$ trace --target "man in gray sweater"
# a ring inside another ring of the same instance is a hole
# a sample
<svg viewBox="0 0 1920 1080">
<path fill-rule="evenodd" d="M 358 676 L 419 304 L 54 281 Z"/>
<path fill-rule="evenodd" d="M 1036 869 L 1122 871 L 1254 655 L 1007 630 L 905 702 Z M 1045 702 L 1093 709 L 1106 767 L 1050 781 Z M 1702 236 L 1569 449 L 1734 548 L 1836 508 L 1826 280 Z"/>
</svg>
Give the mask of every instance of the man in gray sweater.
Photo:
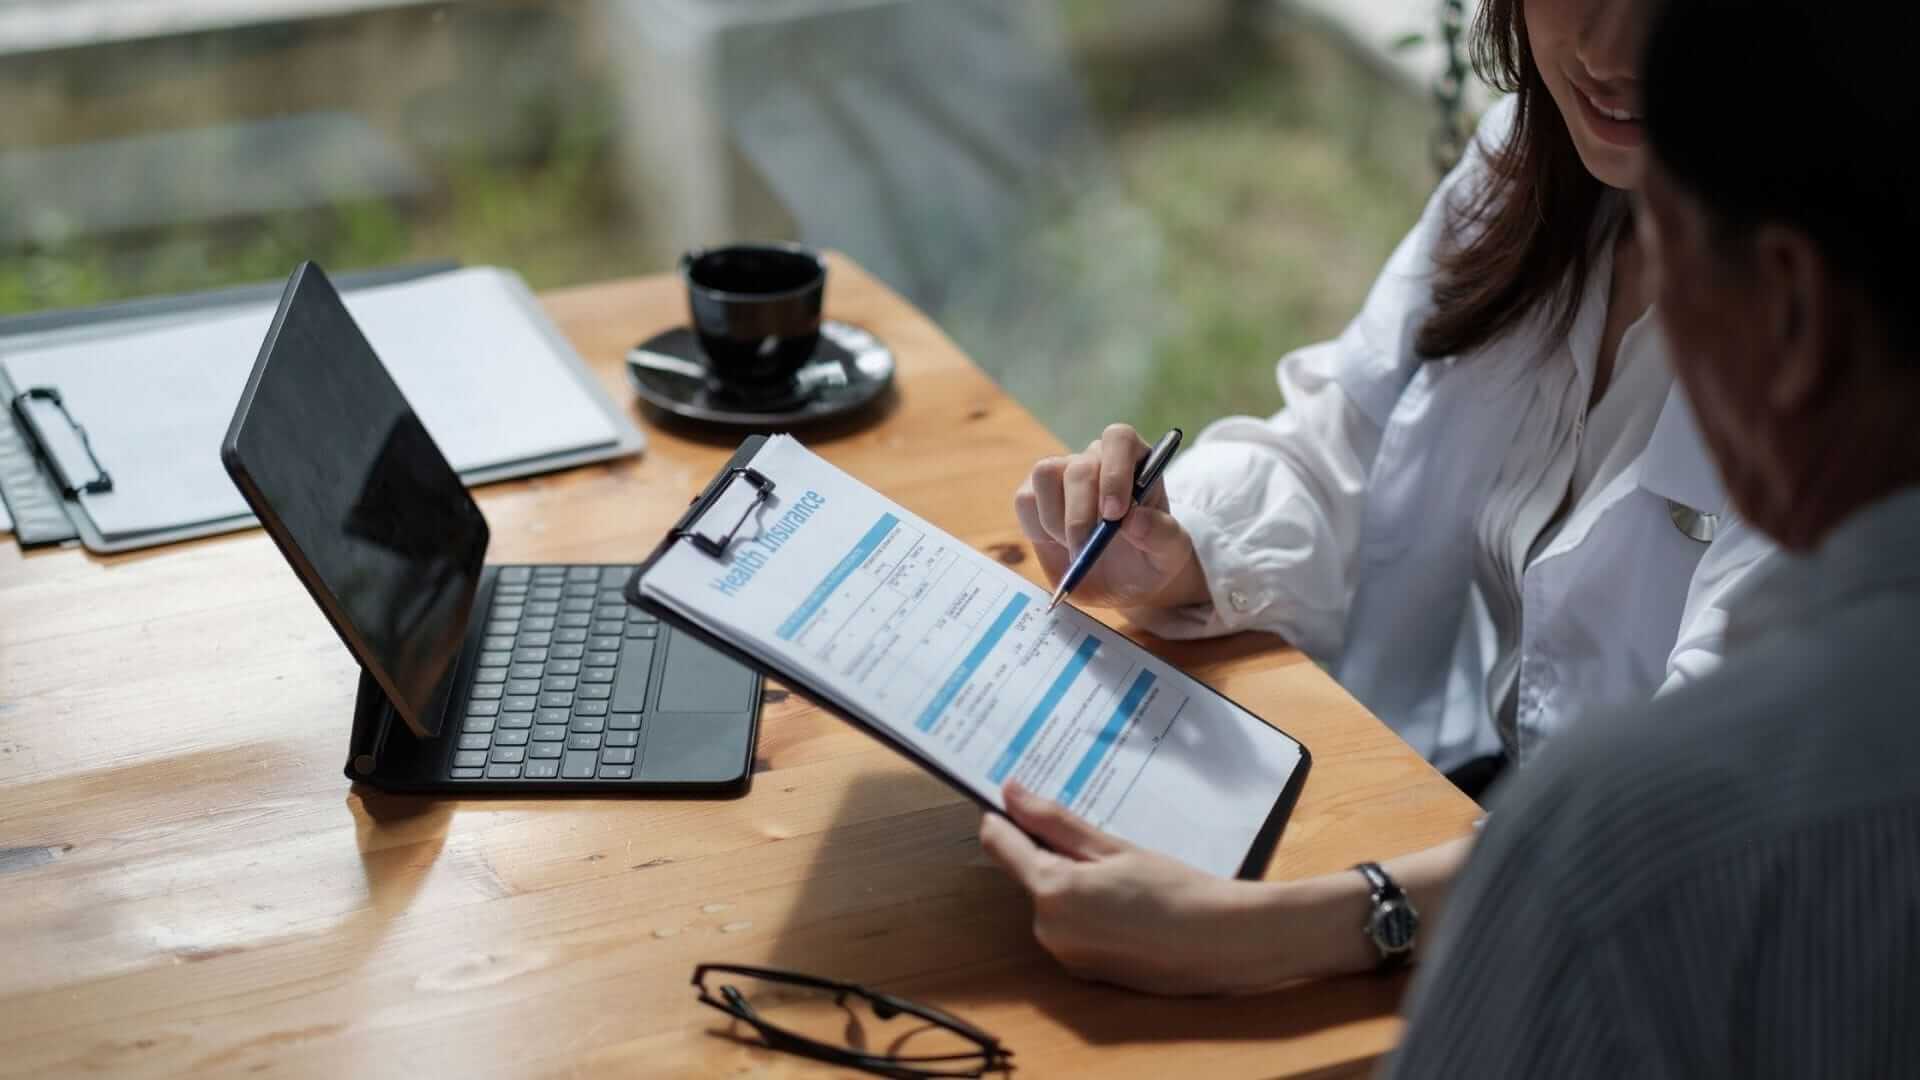
<svg viewBox="0 0 1920 1080">
<path fill-rule="evenodd" d="M 1410 1028 L 1389 1069 L 1403 1076 L 1920 1076 L 1920 665 L 1920 316 L 1910 264 L 1920 247 L 1920 176 L 1909 141 L 1920 128 L 1920 97 L 1907 70 L 1916 17 L 1910 4 L 1836 9 L 1808 0 L 1676 0 L 1654 24 L 1641 76 L 1645 134 L 1653 153 L 1637 221 L 1660 261 L 1658 306 L 1681 378 L 1739 512 L 1793 555 L 1782 569 L 1747 592 L 1728 620 L 1727 664 L 1714 676 L 1628 715 L 1590 715 L 1494 798 L 1492 812 L 1409 999 Z"/>
</svg>

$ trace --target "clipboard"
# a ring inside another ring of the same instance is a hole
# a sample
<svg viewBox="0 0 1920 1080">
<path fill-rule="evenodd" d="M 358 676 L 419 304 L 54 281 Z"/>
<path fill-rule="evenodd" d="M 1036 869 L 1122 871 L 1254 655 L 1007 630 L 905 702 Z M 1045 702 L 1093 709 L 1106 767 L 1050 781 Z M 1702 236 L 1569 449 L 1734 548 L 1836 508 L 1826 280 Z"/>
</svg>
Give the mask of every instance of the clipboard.
<svg viewBox="0 0 1920 1080">
<path fill-rule="evenodd" d="M 747 666 L 775 677 L 822 708 L 870 734 L 991 814 L 1004 813 L 947 767 L 884 725 L 869 722 L 799 664 L 775 664 L 711 630 L 667 604 L 657 602 L 641 590 L 645 578 L 676 545 L 686 543 L 712 558 L 722 558 L 755 508 L 775 493 L 776 482 L 753 467 L 754 460 L 769 441 L 767 436 L 757 434 L 746 439 L 629 579 L 623 592 L 628 602 Z M 1273 854 L 1312 764 L 1311 752 L 1303 743 L 1277 728 L 1273 729 L 1298 747 L 1298 761 L 1258 830 L 1234 877 L 1247 880 L 1259 880 Z M 737 520 L 730 515 L 709 522 L 706 515 L 737 484 L 754 489 L 753 501 Z M 1217 700 L 1232 702 L 1213 688 L 1195 679 L 1194 684 Z M 1108 627 L 1107 632 L 1143 650 L 1137 641 Z"/>
<path fill-rule="evenodd" d="M 58 476 L 69 468 L 65 453 L 46 450 L 50 430 L 31 431 L 25 413 L 43 411 L 32 403 L 45 397 L 19 402 L 30 390 L 54 389 L 40 386 L 15 392 L 0 373 L 0 430 L 0 505 L 11 511 L 17 541 L 25 548 L 82 539 L 86 516 L 78 505 L 77 493 Z M 268 282 L 181 294 L 111 302 L 92 306 L 0 317 L 0 350 L 24 341 L 40 340 L 55 334 L 121 333 L 131 328 L 204 315 L 251 304 L 270 303 L 277 299 L 285 283 Z M 460 269 L 458 262 L 438 261 L 341 274 L 341 288 L 360 289 L 411 281 Z M 188 529 L 144 538 L 144 544 L 161 544 L 198 534 Z M 105 537 L 86 536 L 89 545 L 105 545 Z M 79 422 L 69 415 L 65 422 L 77 427 Z M 70 467 L 85 468 L 80 461 Z"/>
<path fill-rule="evenodd" d="M 191 297 L 131 302 L 88 311 L 0 320 L 0 405 L 0 494 L 14 511 L 23 547 L 78 539 L 92 552 L 113 553 L 249 528 L 258 524 L 214 462 L 217 433 L 241 380 L 225 385 L 215 374 L 239 367 L 260 348 L 256 337 L 244 345 L 228 341 L 237 331 L 222 332 L 217 353 L 180 347 L 181 335 L 216 333 L 212 328 L 257 319 L 261 335 L 270 321 L 272 299 L 250 286 Z M 457 348 L 458 334 L 412 341 L 402 332 L 396 353 L 426 362 L 401 365 L 432 385 L 422 401 L 467 401 L 450 387 L 474 387 L 479 419 L 448 425 L 453 432 L 499 431 L 508 376 L 535 377 L 533 398 L 557 407 L 552 424 L 509 426 L 511 432 L 580 431 L 581 439 L 530 437 L 525 451 L 493 457 L 450 450 L 470 487 L 639 453 L 646 438 L 604 390 L 516 273 L 496 268 L 440 265 L 343 276 L 343 290 L 387 311 L 386 326 L 473 326 L 474 320 L 450 317 L 450 304 L 480 296 L 517 346 L 462 351 L 498 369 L 492 381 L 478 374 L 464 380 L 435 348 Z M 150 423 L 140 412 L 153 397 L 102 388 L 127 386 L 108 366 L 119 365 L 178 396 L 174 426 Z M 204 433 L 209 448 L 191 469 L 155 471 L 153 463 L 177 454 L 181 437 Z M 137 350 L 145 335 L 172 335 L 171 368 L 154 369 Z M 407 289 L 408 303 L 434 297 L 436 320 L 394 319 L 399 292 Z M 179 364 L 201 355 L 218 356 L 218 365 Z M 98 453 L 81 435 L 91 427 Z M 166 370 L 165 382 L 148 370 Z"/>
</svg>

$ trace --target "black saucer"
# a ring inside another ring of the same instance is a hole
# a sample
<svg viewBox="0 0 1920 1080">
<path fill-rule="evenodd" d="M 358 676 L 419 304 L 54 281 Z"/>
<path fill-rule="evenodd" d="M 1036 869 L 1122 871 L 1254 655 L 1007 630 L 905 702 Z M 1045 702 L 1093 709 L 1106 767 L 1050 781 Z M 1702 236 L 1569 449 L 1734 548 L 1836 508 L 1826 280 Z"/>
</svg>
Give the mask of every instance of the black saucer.
<svg viewBox="0 0 1920 1080">
<path fill-rule="evenodd" d="M 874 401 L 892 384 L 896 362 L 890 350 L 865 330 L 846 323 L 826 321 L 813 359 L 799 371 L 790 392 L 743 397 L 712 377 L 698 340 L 687 326 L 661 333 L 629 350 L 627 362 L 628 380 L 642 400 L 672 415 L 703 423 L 773 431 L 843 416 Z"/>
</svg>

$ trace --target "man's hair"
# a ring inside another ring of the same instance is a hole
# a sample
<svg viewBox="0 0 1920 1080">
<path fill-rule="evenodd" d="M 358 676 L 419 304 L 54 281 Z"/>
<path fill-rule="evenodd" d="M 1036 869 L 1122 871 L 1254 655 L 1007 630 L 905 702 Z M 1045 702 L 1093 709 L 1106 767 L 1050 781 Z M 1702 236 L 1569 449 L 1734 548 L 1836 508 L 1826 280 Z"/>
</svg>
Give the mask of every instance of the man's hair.
<svg viewBox="0 0 1920 1080">
<path fill-rule="evenodd" d="M 1889 336 L 1908 349 L 1920 348 L 1920 306 L 1911 288 L 1913 259 L 1920 248 L 1920 147 L 1920 96 L 1919 16 L 1913 3 L 1836 4 L 1817 0 L 1667 0 L 1650 31 L 1642 69 L 1644 122 L 1653 154 L 1669 174 L 1705 206 L 1721 236 L 1741 237 L 1758 225 L 1778 222 L 1809 234 L 1836 273 L 1852 280 L 1874 304 Z"/>
</svg>

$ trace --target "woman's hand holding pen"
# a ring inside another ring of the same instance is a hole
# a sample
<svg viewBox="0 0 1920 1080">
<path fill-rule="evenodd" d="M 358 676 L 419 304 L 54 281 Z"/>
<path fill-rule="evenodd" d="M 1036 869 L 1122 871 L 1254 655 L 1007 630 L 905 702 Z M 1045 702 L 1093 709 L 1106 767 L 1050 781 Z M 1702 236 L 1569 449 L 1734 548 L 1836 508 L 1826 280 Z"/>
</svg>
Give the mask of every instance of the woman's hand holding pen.
<svg viewBox="0 0 1920 1080">
<path fill-rule="evenodd" d="M 1169 607 L 1206 602 L 1210 596 L 1190 537 L 1170 512 L 1164 482 L 1156 485 L 1146 498 L 1129 512 L 1136 466 L 1151 448 L 1130 425 L 1113 424 L 1082 453 L 1040 460 L 1015 494 L 1015 512 L 1050 582 L 1058 582 L 1101 518 L 1126 520 L 1116 539 L 1072 594 L 1076 601 L 1091 606 L 1132 607 Z"/>
</svg>

